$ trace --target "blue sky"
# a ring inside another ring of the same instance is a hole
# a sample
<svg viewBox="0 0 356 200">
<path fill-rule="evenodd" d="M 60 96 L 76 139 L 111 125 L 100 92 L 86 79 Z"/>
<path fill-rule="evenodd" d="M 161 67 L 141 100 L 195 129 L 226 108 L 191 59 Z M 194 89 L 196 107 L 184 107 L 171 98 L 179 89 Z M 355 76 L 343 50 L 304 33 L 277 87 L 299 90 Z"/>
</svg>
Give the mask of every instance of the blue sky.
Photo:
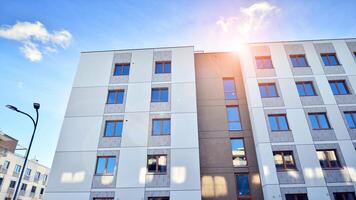
<svg viewBox="0 0 356 200">
<path fill-rule="evenodd" d="M 330 38 L 356 37 L 356 0 L 334 1 L 329 0 L 317 1 L 288 1 L 248 1 L 244 0 L 234 1 L 211 1 L 207 0 L 195 1 L 168 1 L 164 0 L 134 1 L 82 1 L 78 0 L 46 1 L 27 1 L 1 0 L 0 5 L 0 129 L 6 133 L 20 140 L 20 144 L 27 146 L 32 130 L 31 121 L 5 108 L 5 104 L 13 104 L 25 111 L 33 113 L 32 102 L 41 102 L 40 121 L 31 156 L 38 159 L 47 166 L 51 165 L 73 79 L 81 51 L 185 45 L 195 45 L 195 50 L 216 51 L 234 50 L 238 43 L 245 42 Z"/>
</svg>

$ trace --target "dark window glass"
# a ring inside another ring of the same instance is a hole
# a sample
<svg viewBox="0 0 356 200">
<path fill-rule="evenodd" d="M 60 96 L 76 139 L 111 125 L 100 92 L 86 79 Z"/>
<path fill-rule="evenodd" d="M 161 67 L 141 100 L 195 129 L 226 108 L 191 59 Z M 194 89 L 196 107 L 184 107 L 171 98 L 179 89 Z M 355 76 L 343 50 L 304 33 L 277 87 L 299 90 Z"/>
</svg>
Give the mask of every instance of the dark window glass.
<svg viewBox="0 0 356 200">
<path fill-rule="evenodd" d="M 286 195 L 286 200 L 308 200 L 307 194 L 286 194 L 285 197 Z"/>
<path fill-rule="evenodd" d="M 308 114 L 309 120 L 313 129 L 329 129 L 331 128 L 327 118 L 326 113 L 310 113 Z"/>
<path fill-rule="evenodd" d="M 312 82 L 298 82 L 296 83 L 298 91 L 298 92 L 300 96 L 315 96 L 316 94 L 314 89 L 313 84 Z"/>
<path fill-rule="evenodd" d="M 285 114 L 278 114 L 274 115 L 268 115 L 268 118 L 270 126 L 272 131 L 284 131 L 289 130 L 289 128 L 286 116 Z"/>
<path fill-rule="evenodd" d="M 237 176 L 236 174 L 237 190 L 238 199 L 247 199 L 251 198 L 249 183 L 249 179 L 248 174 L 238 174 Z"/>
<path fill-rule="evenodd" d="M 169 61 L 158 61 L 160 62 L 156 62 L 155 65 L 155 72 L 156 74 L 163 73 L 171 73 L 171 62 Z"/>
<path fill-rule="evenodd" d="M 167 155 L 148 155 L 147 162 L 147 168 L 149 173 L 166 173 L 167 169 Z"/>
<path fill-rule="evenodd" d="M 9 168 L 10 164 L 10 162 L 6 160 L 5 160 L 3 165 L 2 168 L 3 169 L 7 170 Z"/>
<path fill-rule="evenodd" d="M 329 53 L 325 54 L 321 54 L 321 57 L 325 66 L 332 66 L 339 65 L 339 63 L 335 53 Z"/>
<path fill-rule="evenodd" d="M 356 192 L 336 192 L 338 193 L 333 193 L 334 199 L 337 200 L 356 200 L 355 193 Z"/>
<path fill-rule="evenodd" d="M 259 86 L 260 93 L 262 98 L 271 97 L 277 97 L 278 95 L 275 83 L 260 83 Z"/>
<path fill-rule="evenodd" d="M 329 81 L 330 86 L 332 91 L 334 95 L 344 95 L 349 94 L 349 90 L 348 89 L 345 81 L 343 80 L 332 80 L 334 81 Z"/>
<path fill-rule="evenodd" d="M 114 76 L 125 75 L 129 75 L 130 65 L 129 63 L 123 63 L 121 64 L 115 64 Z"/>
<path fill-rule="evenodd" d="M 32 186 L 31 191 L 31 193 L 35 193 L 36 191 L 36 186 Z"/>
<path fill-rule="evenodd" d="M 44 192 L 44 188 L 41 188 L 40 192 L 41 196 Z"/>
<path fill-rule="evenodd" d="M 95 197 L 95 198 L 92 199 L 95 200 L 114 200 L 114 198 L 104 197 L 103 198 L 99 197 L 100 198 Z"/>
<path fill-rule="evenodd" d="M 106 121 L 105 131 L 104 136 L 107 137 L 121 137 L 122 135 L 123 121 Z"/>
<path fill-rule="evenodd" d="M 149 197 L 148 200 L 169 200 L 169 197 Z"/>
<path fill-rule="evenodd" d="M 28 185 L 23 183 L 21 186 L 21 191 L 26 191 L 27 186 Z"/>
<path fill-rule="evenodd" d="M 115 168 L 116 164 L 116 157 L 114 156 L 99 156 L 97 159 L 96 174 L 99 175 L 113 175 L 114 173 Z"/>
<path fill-rule="evenodd" d="M 293 67 L 308 67 L 308 66 L 305 55 L 290 55 L 290 57 Z"/>
<path fill-rule="evenodd" d="M 351 129 L 355 129 L 356 127 L 356 111 L 351 111 L 349 112 L 344 112 L 345 118 L 347 122 L 349 128 Z"/>
<path fill-rule="evenodd" d="M 340 168 L 341 166 L 341 165 L 338 159 L 336 152 L 336 150 L 317 150 L 317 156 L 321 166 L 323 169 L 334 168 Z"/>
<path fill-rule="evenodd" d="M 30 176 L 31 174 L 31 169 L 27 168 L 25 172 L 26 177 L 27 176 Z"/>
<path fill-rule="evenodd" d="M 232 154 L 233 161 L 233 165 L 234 167 L 238 167 L 247 166 L 247 161 L 245 151 L 244 143 L 243 139 L 239 138 L 240 139 L 232 139 L 230 140 L 231 144 Z"/>
<path fill-rule="evenodd" d="M 152 135 L 169 135 L 170 133 L 170 119 L 153 119 L 152 126 L 153 124 L 152 131 Z"/>
<path fill-rule="evenodd" d="M 272 69 L 273 67 L 272 61 L 270 56 L 260 56 L 255 58 L 256 60 L 256 65 L 258 69 Z"/>
<path fill-rule="evenodd" d="M 10 188 L 15 188 L 16 184 L 16 181 L 11 181 L 9 187 Z"/>
<path fill-rule="evenodd" d="M 124 99 L 124 90 L 110 90 L 108 93 L 107 105 L 108 104 L 122 104 Z"/>
<path fill-rule="evenodd" d="M 0 178 L 0 186 L 1 186 L 3 182 L 3 178 L 1 176 Z"/>
<path fill-rule="evenodd" d="M 274 153 L 273 151 L 275 165 L 277 170 L 278 171 L 282 171 L 290 169 L 296 169 L 296 166 L 294 161 L 293 152 L 291 151 L 275 151 Z"/>
<path fill-rule="evenodd" d="M 168 88 L 154 88 L 152 89 L 151 98 L 151 102 L 168 102 Z"/>
<path fill-rule="evenodd" d="M 237 96 L 235 87 L 235 83 L 234 79 L 231 78 L 227 79 L 227 78 L 223 80 L 224 89 L 224 93 L 225 99 L 229 99 L 227 100 L 233 99 L 237 99 Z"/>
<path fill-rule="evenodd" d="M 240 118 L 239 107 L 237 106 L 228 106 L 227 108 L 226 106 L 227 114 L 228 126 L 228 130 L 233 131 L 242 130 L 241 122 Z"/>
</svg>

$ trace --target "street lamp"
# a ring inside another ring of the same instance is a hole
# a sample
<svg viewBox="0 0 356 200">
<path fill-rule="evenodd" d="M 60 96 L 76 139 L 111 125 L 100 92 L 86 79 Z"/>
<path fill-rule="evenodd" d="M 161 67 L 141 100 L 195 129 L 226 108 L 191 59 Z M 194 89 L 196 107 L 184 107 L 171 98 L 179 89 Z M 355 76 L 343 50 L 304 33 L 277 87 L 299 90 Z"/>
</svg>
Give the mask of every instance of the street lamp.
<svg viewBox="0 0 356 200">
<path fill-rule="evenodd" d="M 38 103 L 33 103 L 33 106 L 36 111 L 36 120 L 33 119 L 29 114 L 24 112 L 20 110 L 14 106 L 10 105 L 6 105 L 6 107 L 12 110 L 25 115 L 31 119 L 33 123 L 34 127 L 34 128 L 31 139 L 29 145 L 28 150 L 27 148 L 25 159 L 21 172 L 17 186 L 13 197 L 13 200 L 16 200 L 17 195 L 19 188 L 20 187 L 23 175 L 28 159 L 34 137 L 37 126 L 39 116 L 39 112 L 38 111 L 40 107 L 40 104 Z"/>
</svg>

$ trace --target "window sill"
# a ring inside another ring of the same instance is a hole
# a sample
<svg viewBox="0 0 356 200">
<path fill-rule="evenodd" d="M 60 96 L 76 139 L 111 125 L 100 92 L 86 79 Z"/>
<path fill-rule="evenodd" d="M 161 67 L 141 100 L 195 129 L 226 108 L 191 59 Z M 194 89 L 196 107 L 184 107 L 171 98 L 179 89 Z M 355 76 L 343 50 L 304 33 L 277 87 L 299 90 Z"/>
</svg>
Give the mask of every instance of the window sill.
<svg viewBox="0 0 356 200">
<path fill-rule="evenodd" d="M 292 129 L 289 129 L 285 130 L 271 130 L 271 132 L 290 132 L 291 130 Z"/>
<path fill-rule="evenodd" d="M 308 68 L 312 67 L 308 65 L 306 66 L 291 66 L 294 68 Z"/>
<path fill-rule="evenodd" d="M 262 99 L 275 98 L 279 98 L 281 96 L 270 96 L 266 97 L 261 97 Z"/>
<path fill-rule="evenodd" d="M 123 103 L 106 103 L 106 105 L 123 105 Z"/>
<path fill-rule="evenodd" d="M 276 171 L 278 172 L 283 172 L 296 171 L 300 171 L 296 168 L 292 168 L 294 169 L 282 169 Z"/>
<path fill-rule="evenodd" d="M 118 77 L 129 76 L 129 74 L 125 75 L 113 75 L 114 77 Z"/>
<path fill-rule="evenodd" d="M 171 72 L 155 72 L 154 74 L 156 75 L 165 74 L 171 74 Z"/>
<path fill-rule="evenodd" d="M 348 94 L 334 94 L 334 96 L 342 96 L 353 95 L 350 93 L 346 93 Z"/>
<path fill-rule="evenodd" d="M 322 168 L 322 170 L 342 170 L 345 168 L 341 167 L 332 167 L 328 168 Z"/>
<path fill-rule="evenodd" d="M 271 68 L 255 68 L 258 70 L 274 70 L 276 68 L 273 67 Z"/>
<path fill-rule="evenodd" d="M 151 134 L 151 136 L 170 136 L 172 134 Z"/>
<path fill-rule="evenodd" d="M 312 128 L 312 130 L 317 131 L 329 130 L 333 130 L 333 128 L 322 128 L 318 129 Z"/>
<path fill-rule="evenodd" d="M 147 172 L 146 175 L 167 175 L 166 171 L 165 173 L 163 173 L 151 172 Z"/>
<path fill-rule="evenodd" d="M 341 64 L 333 65 L 325 65 L 324 63 L 324 67 L 341 67 L 342 65 Z"/>
<path fill-rule="evenodd" d="M 237 130 L 232 130 L 228 129 L 229 132 L 236 132 L 245 131 L 243 129 Z"/>
<path fill-rule="evenodd" d="M 151 103 L 168 103 L 168 101 L 151 101 Z"/>
<path fill-rule="evenodd" d="M 96 174 L 93 176 L 100 177 L 107 177 L 114 176 L 114 174 L 105 174 L 107 175 L 101 174 Z"/>
<path fill-rule="evenodd" d="M 315 97 L 319 95 L 317 95 L 298 95 L 301 97 Z"/>
<path fill-rule="evenodd" d="M 121 138 L 123 136 L 102 136 L 105 138 Z"/>
</svg>

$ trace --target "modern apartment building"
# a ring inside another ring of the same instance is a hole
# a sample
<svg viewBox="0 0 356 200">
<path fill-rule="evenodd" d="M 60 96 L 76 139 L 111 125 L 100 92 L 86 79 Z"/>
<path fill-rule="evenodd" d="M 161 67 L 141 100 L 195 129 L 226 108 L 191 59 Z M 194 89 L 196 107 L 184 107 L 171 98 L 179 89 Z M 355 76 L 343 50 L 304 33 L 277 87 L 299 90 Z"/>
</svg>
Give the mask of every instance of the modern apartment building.
<svg viewBox="0 0 356 200">
<path fill-rule="evenodd" d="M 124 200 L 183 200 L 187 199 L 220 200 L 244 199 L 289 200 L 355 200 L 356 172 L 356 39 L 325 40 L 258 43 L 248 44 L 239 53 L 229 52 L 208 53 L 194 52 L 193 46 L 183 47 L 83 52 L 74 82 L 54 160 L 48 189 L 44 198 L 51 200 L 67 199 Z"/>
<path fill-rule="evenodd" d="M 3 133 L 0 133 L 0 200 L 11 200 L 16 188 L 24 161 L 24 157 L 15 153 L 16 148 L 17 144 L 17 140 Z M 35 200 L 42 199 L 45 190 L 47 186 L 47 182 L 50 169 L 45 166 L 41 165 L 37 160 L 29 160 L 27 163 L 24 176 L 23 177 L 17 199 L 26 200 Z"/>
</svg>

